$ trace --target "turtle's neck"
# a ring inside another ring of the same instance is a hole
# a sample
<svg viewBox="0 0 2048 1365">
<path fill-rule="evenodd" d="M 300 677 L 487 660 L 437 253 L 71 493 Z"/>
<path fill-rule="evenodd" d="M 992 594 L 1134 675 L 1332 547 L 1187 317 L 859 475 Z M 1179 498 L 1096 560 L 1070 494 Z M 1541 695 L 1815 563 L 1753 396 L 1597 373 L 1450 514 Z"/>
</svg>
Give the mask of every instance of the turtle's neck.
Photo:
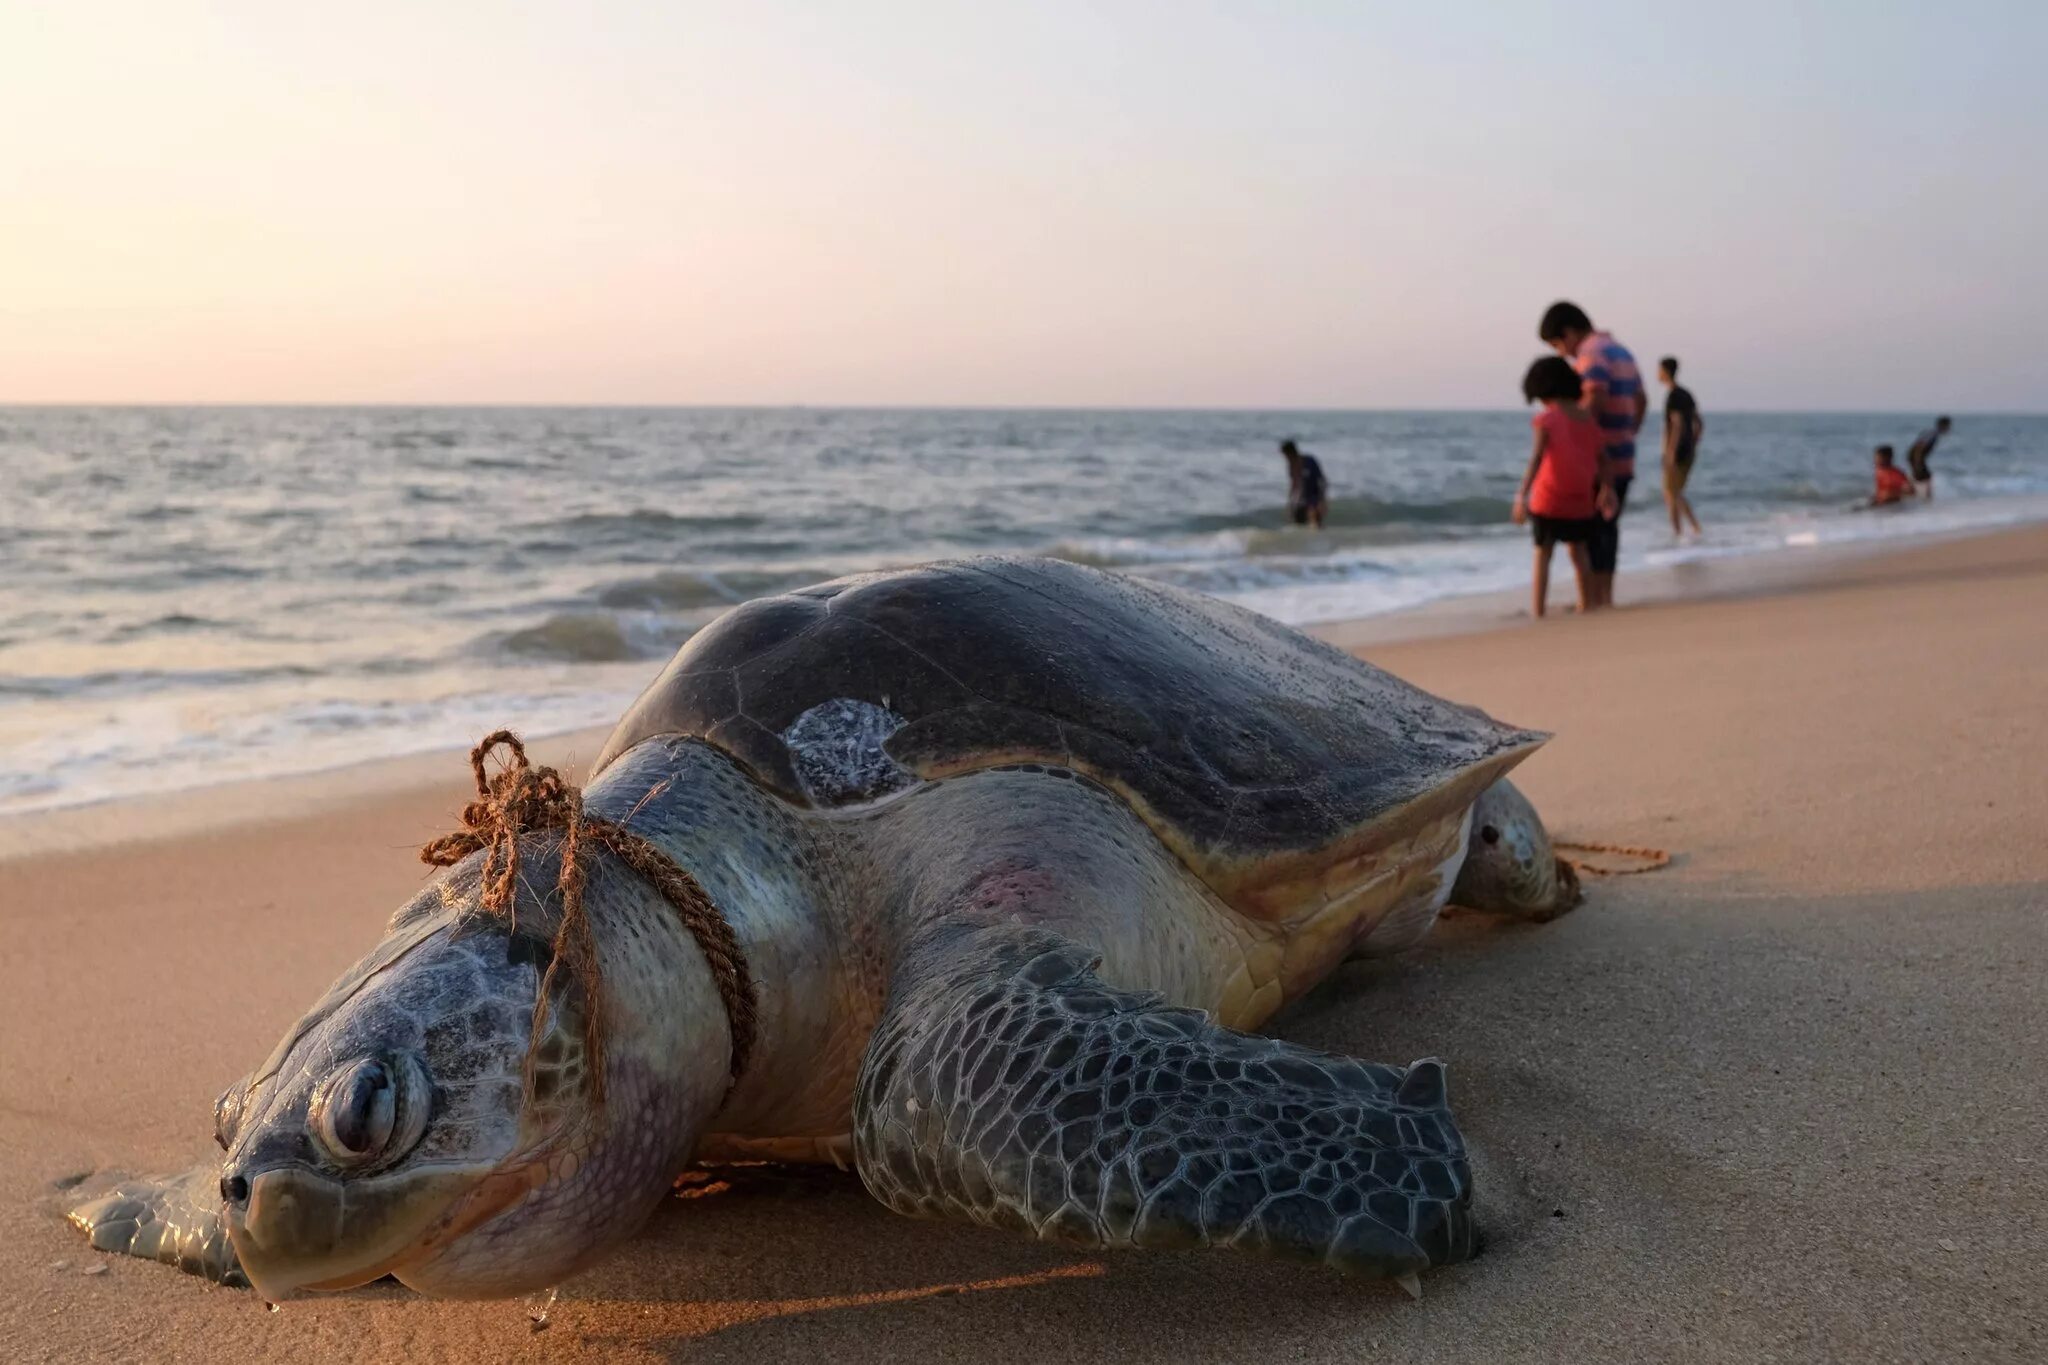
<svg viewBox="0 0 2048 1365">
<path fill-rule="evenodd" d="M 869 1027 L 880 1008 L 883 983 L 874 965 L 880 955 L 848 939 L 848 925 L 875 922 L 854 903 L 872 881 L 846 865 L 858 847 L 818 821 L 808 820 L 753 781 L 721 750 L 700 740 L 662 736 L 642 743 L 613 761 L 584 793 L 589 809 L 651 840 L 695 877 L 733 928 L 748 960 L 758 1007 L 758 1030 L 751 1061 L 713 1127 L 722 1132 L 831 1136 L 846 1131 L 848 1100 Z"/>
</svg>

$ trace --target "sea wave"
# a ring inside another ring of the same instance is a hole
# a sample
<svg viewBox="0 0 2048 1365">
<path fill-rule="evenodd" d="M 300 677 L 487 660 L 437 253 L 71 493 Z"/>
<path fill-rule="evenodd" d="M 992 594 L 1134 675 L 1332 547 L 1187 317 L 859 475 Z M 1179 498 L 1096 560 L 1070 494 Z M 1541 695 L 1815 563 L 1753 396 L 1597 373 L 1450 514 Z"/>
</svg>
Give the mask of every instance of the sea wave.
<svg viewBox="0 0 2048 1365">
<path fill-rule="evenodd" d="M 0 676 L 0 702 L 9 699 L 85 700 L 113 700 L 146 696 L 158 693 L 189 690 L 201 691 L 242 687 L 254 683 L 307 680 L 323 676 L 323 670 L 296 664 L 237 668 L 108 670 L 79 675 L 26 675 Z"/>
<path fill-rule="evenodd" d="M 676 648 L 693 630 L 689 625 L 666 618 L 643 614 L 638 619 L 609 612 L 583 610 L 554 613 L 535 625 L 487 636 L 485 644 L 523 660 L 586 664 L 614 663 L 662 657 Z"/>
<path fill-rule="evenodd" d="M 1331 498 L 1326 507 L 1325 528 L 1353 526 L 1490 526 L 1507 522 L 1512 506 L 1510 499 L 1479 495 L 1453 496 L 1427 501 L 1388 500 L 1367 495 Z M 1269 504 L 1240 513 L 1194 516 L 1183 523 L 1183 529 L 1194 531 L 1226 530 L 1247 525 L 1286 525 L 1289 511 L 1285 504 Z"/>
<path fill-rule="evenodd" d="M 121 639 L 154 634 L 178 634 L 201 631 L 235 629 L 235 622 L 199 616 L 182 612 L 172 612 L 146 620 L 118 626 L 109 633 L 112 638 Z"/>
<path fill-rule="evenodd" d="M 534 689 L 471 689 L 444 696 L 392 698 L 314 697 L 260 708 L 216 707 L 195 721 L 188 706 L 165 698 L 141 703 L 45 734 L 0 752 L 0 813 L 61 808 L 185 789 L 208 783 L 326 770 L 367 761 L 449 748 L 513 720 L 528 738 L 608 724 L 634 695 L 632 687 L 553 687 Z"/>
<path fill-rule="evenodd" d="M 637 509 L 624 512 L 589 512 L 535 522 L 522 530 L 566 535 L 584 545 L 597 545 L 640 541 L 647 538 L 663 539 L 715 531 L 748 531 L 765 524 L 760 514 L 735 512 L 695 514 L 679 514 L 657 509 Z"/>
<path fill-rule="evenodd" d="M 1138 536 L 1121 536 L 1060 540 L 1044 548 L 1048 556 L 1091 567 L 1108 568 L 1186 562 L 1210 562 L 1250 553 L 1252 532 L 1247 529 L 1218 530 L 1207 535 L 1174 539 L 1160 539 Z"/>
<path fill-rule="evenodd" d="M 723 607 L 835 576 L 828 570 L 763 571 L 735 568 L 719 570 L 668 570 L 607 584 L 595 593 L 596 601 L 606 608 L 668 611 Z"/>
</svg>

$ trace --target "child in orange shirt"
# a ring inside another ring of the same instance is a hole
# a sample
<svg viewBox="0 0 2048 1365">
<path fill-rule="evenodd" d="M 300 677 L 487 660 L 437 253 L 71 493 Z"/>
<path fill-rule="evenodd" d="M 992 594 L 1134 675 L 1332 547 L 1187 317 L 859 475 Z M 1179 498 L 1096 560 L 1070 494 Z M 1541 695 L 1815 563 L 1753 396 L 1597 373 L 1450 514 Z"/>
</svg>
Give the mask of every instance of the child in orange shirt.
<svg viewBox="0 0 2048 1365">
<path fill-rule="evenodd" d="M 1531 458 L 1511 513 L 1514 524 L 1531 524 L 1534 544 L 1532 612 L 1538 619 L 1546 615 L 1548 578 L 1553 549 L 1558 542 L 1567 545 L 1575 570 L 1579 611 L 1587 611 L 1590 567 L 1588 540 L 1599 532 L 1601 516 L 1612 516 L 1613 494 L 1601 482 L 1604 439 L 1596 417 L 1581 405 L 1584 382 L 1569 362 L 1555 356 L 1536 360 L 1524 377 L 1523 390 L 1526 401 L 1542 403 L 1542 410 L 1532 420 L 1534 441 Z"/>
<path fill-rule="evenodd" d="M 1877 507 L 1897 504 L 1917 495 L 1913 483 L 1904 472 L 1895 467 L 1893 446 L 1880 444 L 1874 452 L 1875 489 L 1866 507 Z"/>
</svg>

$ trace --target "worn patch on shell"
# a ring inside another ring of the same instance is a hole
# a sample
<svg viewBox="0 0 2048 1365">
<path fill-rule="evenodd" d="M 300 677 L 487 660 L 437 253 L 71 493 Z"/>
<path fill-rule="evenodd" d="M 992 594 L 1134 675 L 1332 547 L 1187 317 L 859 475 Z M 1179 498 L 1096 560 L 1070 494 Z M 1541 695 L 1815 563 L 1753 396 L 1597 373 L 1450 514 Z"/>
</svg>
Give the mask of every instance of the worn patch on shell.
<svg viewBox="0 0 2048 1365">
<path fill-rule="evenodd" d="M 816 805 L 836 805 L 875 799 L 915 784 L 915 776 L 887 754 L 883 744 L 907 722 L 885 707 L 849 698 L 836 698 L 807 709 L 782 733 L 800 786 Z"/>
</svg>

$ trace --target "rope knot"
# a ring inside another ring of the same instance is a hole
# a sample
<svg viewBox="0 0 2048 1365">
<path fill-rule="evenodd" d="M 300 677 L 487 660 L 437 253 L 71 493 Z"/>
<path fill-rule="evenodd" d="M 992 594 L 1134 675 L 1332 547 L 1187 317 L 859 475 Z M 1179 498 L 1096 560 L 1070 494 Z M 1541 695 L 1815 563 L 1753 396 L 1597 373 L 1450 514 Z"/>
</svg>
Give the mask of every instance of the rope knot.
<svg viewBox="0 0 2048 1365">
<path fill-rule="evenodd" d="M 435 866 L 452 866 L 480 850 L 488 850 L 482 874 L 482 906 L 517 928 L 514 907 L 522 835 L 556 829 L 564 832 L 563 864 L 565 871 L 574 860 L 582 824 L 580 793 L 562 779 L 556 768 L 531 766 L 522 741 L 507 729 L 487 735 L 469 754 L 478 797 L 462 810 L 462 828 L 427 844 L 420 852 L 422 861 Z M 500 747 L 507 753 L 499 772 L 490 774 L 487 759 Z"/>
<path fill-rule="evenodd" d="M 535 1057 L 543 1039 L 551 991 L 565 963 L 581 998 L 584 1042 L 593 1100 L 604 1098 L 605 1008 L 595 935 L 583 904 L 585 838 L 598 842 L 652 884 L 667 900 L 705 955 L 728 1015 L 732 1044 L 730 1079 L 736 1084 L 749 1058 L 755 1031 L 755 1004 L 747 963 L 733 930 L 698 882 L 653 843 L 611 822 L 584 812 L 581 792 L 552 767 L 531 765 L 521 739 L 507 729 L 488 734 L 469 754 L 478 797 L 463 808 L 461 828 L 422 846 L 420 860 L 432 866 L 451 867 L 480 851 L 486 854 L 480 877 L 480 906 L 516 931 L 516 895 L 523 837 L 560 830 L 558 890 L 562 916 L 537 993 L 525 1078 L 529 1100 L 534 1094 Z M 494 775 L 486 760 L 502 747 L 506 754 Z"/>
</svg>

